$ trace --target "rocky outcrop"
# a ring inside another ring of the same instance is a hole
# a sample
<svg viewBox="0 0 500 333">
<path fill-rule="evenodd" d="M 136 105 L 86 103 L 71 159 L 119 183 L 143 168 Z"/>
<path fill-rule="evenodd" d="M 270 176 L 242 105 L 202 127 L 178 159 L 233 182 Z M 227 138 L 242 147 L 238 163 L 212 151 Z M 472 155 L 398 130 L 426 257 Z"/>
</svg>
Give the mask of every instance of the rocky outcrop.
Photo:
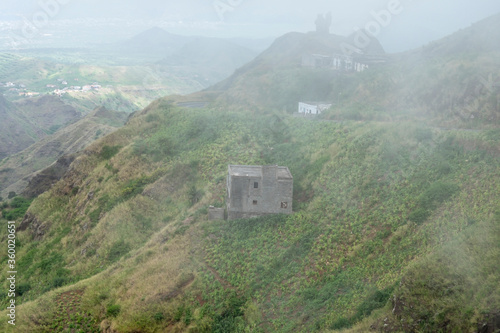
<svg viewBox="0 0 500 333">
<path fill-rule="evenodd" d="M 17 231 L 21 231 L 29 229 L 31 230 L 31 233 L 34 240 L 38 240 L 42 239 L 46 232 L 49 228 L 50 224 L 47 222 L 40 221 L 33 213 L 27 212 L 21 224 L 17 227 Z"/>
</svg>

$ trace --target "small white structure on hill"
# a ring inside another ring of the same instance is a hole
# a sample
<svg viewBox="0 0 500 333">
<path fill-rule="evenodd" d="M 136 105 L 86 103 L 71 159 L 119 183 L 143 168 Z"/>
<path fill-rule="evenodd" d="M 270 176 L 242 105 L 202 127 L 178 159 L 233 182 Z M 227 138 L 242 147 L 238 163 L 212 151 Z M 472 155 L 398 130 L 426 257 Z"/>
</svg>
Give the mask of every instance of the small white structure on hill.
<svg viewBox="0 0 500 333">
<path fill-rule="evenodd" d="M 313 102 L 299 102 L 298 111 L 301 114 L 306 114 L 317 115 L 328 109 L 332 106 L 332 104 Z"/>
</svg>

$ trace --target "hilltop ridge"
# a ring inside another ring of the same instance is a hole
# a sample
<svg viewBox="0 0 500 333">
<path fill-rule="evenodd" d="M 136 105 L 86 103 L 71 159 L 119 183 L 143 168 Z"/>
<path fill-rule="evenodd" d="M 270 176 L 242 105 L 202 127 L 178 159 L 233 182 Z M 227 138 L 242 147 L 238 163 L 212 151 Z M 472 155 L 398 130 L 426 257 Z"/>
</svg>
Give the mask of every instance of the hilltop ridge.
<svg viewBox="0 0 500 333">
<path fill-rule="evenodd" d="M 380 120 L 425 116 L 444 126 L 468 126 L 472 123 L 497 124 L 499 120 L 498 83 L 500 79 L 498 56 L 500 50 L 496 41 L 500 40 L 498 25 L 500 15 L 497 14 L 452 35 L 419 48 L 401 54 L 385 55 L 385 61 L 368 65 L 369 69 L 362 72 L 349 72 L 322 67 L 318 68 L 301 66 L 302 55 L 315 53 L 326 55 L 341 52 L 343 43 L 349 43 L 349 38 L 333 35 L 290 33 L 278 38 L 271 46 L 252 61 L 238 69 L 227 79 L 205 90 L 212 98 L 214 105 L 229 105 L 239 109 L 242 105 L 254 111 L 285 110 L 289 113 L 296 112 L 298 101 L 326 101 L 334 105 L 324 116 L 331 119 Z M 377 58 L 383 50 L 375 39 L 368 55 Z M 196 93 L 198 99 L 204 93 Z"/>
</svg>

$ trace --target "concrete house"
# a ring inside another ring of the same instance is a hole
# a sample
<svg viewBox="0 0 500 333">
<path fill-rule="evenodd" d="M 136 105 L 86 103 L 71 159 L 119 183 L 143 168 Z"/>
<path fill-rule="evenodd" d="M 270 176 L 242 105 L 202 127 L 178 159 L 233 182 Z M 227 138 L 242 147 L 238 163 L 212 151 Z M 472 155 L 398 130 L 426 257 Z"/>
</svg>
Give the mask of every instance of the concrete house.
<svg viewBox="0 0 500 333">
<path fill-rule="evenodd" d="M 319 114 L 324 111 L 328 109 L 333 105 L 331 104 L 326 103 L 310 102 L 299 102 L 298 109 L 299 114 L 304 114 L 309 115 L 307 114 L 315 115 Z"/>
<path fill-rule="evenodd" d="M 273 165 L 271 166 L 255 166 L 229 165 L 227 179 L 227 213 L 228 220 L 261 216 L 271 214 L 277 214 L 281 213 L 292 214 L 293 187 L 293 177 L 287 167 Z"/>
</svg>

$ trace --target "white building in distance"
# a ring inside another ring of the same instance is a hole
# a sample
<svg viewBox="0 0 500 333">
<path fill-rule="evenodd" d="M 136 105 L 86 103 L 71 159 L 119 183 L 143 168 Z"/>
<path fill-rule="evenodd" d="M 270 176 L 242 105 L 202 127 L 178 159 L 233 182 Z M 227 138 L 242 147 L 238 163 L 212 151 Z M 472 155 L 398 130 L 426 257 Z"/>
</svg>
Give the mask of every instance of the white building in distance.
<svg viewBox="0 0 500 333">
<path fill-rule="evenodd" d="M 333 105 L 331 104 L 316 102 L 299 102 L 298 111 L 301 114 L 306 114 L 317 115 L 328 109 Z"/>
</svg>

